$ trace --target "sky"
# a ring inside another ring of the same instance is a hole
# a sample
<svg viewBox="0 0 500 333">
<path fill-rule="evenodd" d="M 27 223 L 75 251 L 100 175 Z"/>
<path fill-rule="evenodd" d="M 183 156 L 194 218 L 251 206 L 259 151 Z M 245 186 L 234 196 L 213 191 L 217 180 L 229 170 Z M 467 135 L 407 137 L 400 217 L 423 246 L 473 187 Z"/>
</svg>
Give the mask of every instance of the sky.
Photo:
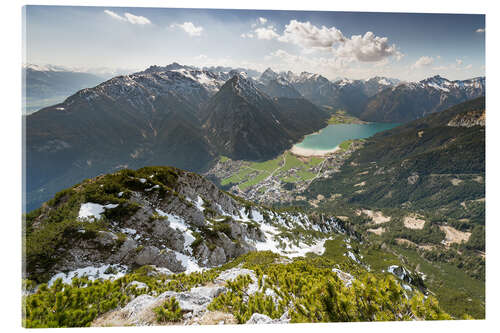
<svg viewBox="0 0 500 333">
<path fill-rule="evenodd" d="M 22 38 L 25 48 L 24 63 L 49 64 L 81 69 L 142 70 L 152 65 L 166 65 L 173 62 L 196 66 L 224 66 L 249 68 L 262 71 L 269 67 L 276 71 L 311 72 L 320 74 L 332 80 L 341 77 L 353 79 L 365 79 L 375 76 L 384 76 L 407 81 L 416 81 L 438 74 L 451 80 L 464 79 L 485 75 L 485 15 L 344 12 L 196 9 L 103 7 L 27 6 L 25 14 L 25 33 Z"/>
</svg>

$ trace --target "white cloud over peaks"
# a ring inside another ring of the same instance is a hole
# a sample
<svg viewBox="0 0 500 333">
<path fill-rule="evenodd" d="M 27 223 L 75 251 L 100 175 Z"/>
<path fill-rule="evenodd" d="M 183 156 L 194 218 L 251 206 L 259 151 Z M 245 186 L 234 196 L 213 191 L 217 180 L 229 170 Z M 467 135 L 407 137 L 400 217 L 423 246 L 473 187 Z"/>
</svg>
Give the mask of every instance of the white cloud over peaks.
<svg viewBox="0 0 500 333">
<path fill-rule="evenodd" d="M 182 24 L 173 24 L 169 26 L 172 28 L 180 28 L 190 35 L 191 36 L 200 36 L 203 30 L 204 30 L 202 26 L 196 26 L 191 22 L 185 22 Z"/>
<path fill-rule="evenodd" d="M 120 16 L 120 15 L 112 11 L 108 10 L 104 10 L 104 12 L 112 18 L 117 20 L 124 21 L 125 21 L 132 24 L 136 24 L 140 25 L 151 24 L 151 21 L 147 18 L 143 16 L 138 16 L 128 13 L 129 12 L 124 13 L 124 16 Z"/>
<path fill-rule="evenodd" d="M 360 35 L 355 35 L 345 41 L 337 48 L 336 53 L 339 56 L 348 58 L 353 57 L 362 62 L 377 62 L 394 55 L 398 60 L 403 56 L 396 48 L 395 44 L 389 45 L 387 37 L 381 37 L 375 36 L 373 32 L 369 31 L 362 36 Z"/>
<path fill-rule="evenodd" d="M 410 67 L 415 68 L 420 68 L 429 66 L 433 64 L 434 62 L 434 58 L 432 57 L 426 56 L 422 56 Z"/>
<path fill-rule="evenodd" d="M 479 33 L 485 33 L 485 29 L 483 28 L 479 28 L 474 32 Z"/>
<path fill-rule="evenodd" d="M 259 17 L 259 19 L 258 19 L 261 24 L 263 24 L 267 23 L 267 19 L 263 17 Z"/>
<path fill-rule="evenodd" d="M 282 42 L 294 44 L 299 46 L 305 50 L 316 49 L 330 51 L 338 57 L 355 60 L 362 62 L 376 62 L 381 61 L 390 56 L 395 56 L 398 61 L 403 57 L 403 53 L 399 52 L 394 44 L 389 44 L 387 37 L 383 37 L 375 36 L 373 32 L 368 31 L 363 35 L 355 35 L 348 38 L 336 27 L 329 27 L 324 26 L 318 27 L 308 22 L 301 22 L 296 20 L 292 20 L 285 27 L 284 34 L 277 39 Z"/>
<path fill-rule="evenodd" d="M 334 44 L 346 40 L 342 33 L 342 32 L 334 27 L 328 28 L 323 25 L 320 29 L 309 22 L 300 22 L 296 20 L 291 20 L 289 24 L 286 25 L 283 35 L 278 38 L 280 41 L 297 45 L 303 48 L 310 48 L 310 47 L 327 49 L 332 47 Z"/>
<path fill-rule="evenodd" d="M 254 33 L 258 39 L 270 40 L 274 38 L 278 38 L 279 36 L 279 34 L 275 32 L 274 27 L 272 26 L 268 26 L 267 28 L 265 27 L 258 28 L 254 30 Z"/>
</svg>

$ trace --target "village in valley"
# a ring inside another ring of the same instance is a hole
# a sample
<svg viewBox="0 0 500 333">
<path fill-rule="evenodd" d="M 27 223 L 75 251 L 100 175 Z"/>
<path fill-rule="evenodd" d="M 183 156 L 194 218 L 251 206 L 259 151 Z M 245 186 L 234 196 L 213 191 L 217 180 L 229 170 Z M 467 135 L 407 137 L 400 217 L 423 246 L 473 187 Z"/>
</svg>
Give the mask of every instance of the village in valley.
<svg viewBox="0 0 500 333">
<path fill-rule="evenodd" d="M 288 150 L 275 159 L 263 162 L 251 162 L 231 159 L 223 156 L 204 176 L 217 181 L 230 192 L 249 200 L 270 205 L 277 203 L 305 200 L 307 199 L 300 195 L 314 180 L 321 178 L 329 178 L 334 173 L 339 171 L 344 162 L 352 153 L 363 145 L 363 140 L 348 140 L 339 145 L 338 149 L 322 156 L 299 156 Z M 320 196 L 308 202 L 315 207 L 324 197 Z"/>
</svg>

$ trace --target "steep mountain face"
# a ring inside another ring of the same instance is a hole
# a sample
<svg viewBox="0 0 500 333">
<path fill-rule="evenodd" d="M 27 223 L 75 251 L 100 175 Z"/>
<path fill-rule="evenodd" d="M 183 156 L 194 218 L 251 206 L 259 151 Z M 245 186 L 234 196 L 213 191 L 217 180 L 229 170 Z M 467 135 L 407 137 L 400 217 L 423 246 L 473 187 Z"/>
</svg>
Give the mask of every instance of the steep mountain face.
<svg viewBox="0 0 500 333">
<path fill-rule="evenodd" d="M 275 72 L 270 68 L 263 72 L 258 81 L 255 82 L 256 86 L 262 91 L 268 95 L 272 97 L 276 97 L 297 98 L 302 98 L 301 94 L 297 91 L 291 82 L 290 82 L 285 73 L 279 74 Z"/>
<path fill-rule="evenodd" d="M 242 74 L 235 74 L 207 104 L 203 111 L 204 122 L 203 126 L 206 132 L 206 136 L 221 154 L 236 159 L 249 159 L 254 160 L 267 159 L 275 156 L 292 145 L 292 143 L 304 135 L 324 126 L 328 115 L 305 100 L 290 101 L 293 99 L 282 100 L 278 98 L 272 99 L 258 88 L 251 79 Z M 296 107 L 302 105 L 307 107 L 303 109 Z M 300 122 L 304 119 L 308 119 L 306 123 Z"/>
<path fill-rule="evenodd" d="M 376 95 L 376 94 L 381 92 L 387 88 L 396 86 L 401 82 L 398 79 L 382 77 L 377 76 L 372 78 L 371 78 L 364 81 L 363 87 L 364 91 L 364 94 L 369 97 Z"/>
<path fill-rule="evenodd" d="M 336 229 L 342 231 L 342 223 L 333 218 L 310 217 L 301 213 L 279 213 L 232 197 L 218 189 L 214 184 L 195 174 L 169 167 L 147 167 L 136 171 L 124 170 L 85 181 L 57 194 L 54 199 L 28 215 L 26 223 L 26 267 L 27 277 L 42 282 L 52 277 L 71 276 L 64 273 L 109 265 L 125 270 L 144 265 L 153 265 L 171 272 L 193 272 L 205 267 L 217 266 L 248 252 L 259 250 L 273 250 L 293 257 L 303 255 L 307 250 L 314 251 L 314 245 Z M 288 235 L 298 229 L 313 230 L 318 233 L 297 235 L 296 242 L 286 241 Z"/>
<path fill-rule="evenodd" d="M 279 98 L 283 97 L 288 98 L 302 98 L 301 94 L 286 80 L 279 76 L 278 78 L 271 80 L 265 85 L 258 86 L 261 90 L 270 96 Z"/>
<path fill-rule="evenodd" d="M 270 68 L 267 68 L 261 75 L 259 79 L 259 81 L 266 85 L 271 81 L 275 80 L 278 78 L 279 74 L 275 72 Z"/>
<path fill-rule="evenodd" d="M 318 105 L 323 105 L 327 104 L 331 102 L 331 98 L 329 95 L 334 89 L 331 82 L 327 79 L 321 75 L 303 72 L 299 75 L 295 75 L 289 71 L 285 77 L 295 88 L 303 97 Z"/>
<path fill-rule="evenodd" d="M 360 115 L 361 119 L 369 121 L 386 122 L 406 122 L 420 118 L 432 113 L 442 111 L 452 106 L 470 99 L 485 95 L 485 78 L 483 77 L 460 81 L 461 80 L 451 81 L 439 76 L 435 76 L 416 83 L 409 83 L 401 84 L 391 89 L 386 89 L 369 99 L 366 104 L 363 111 Z"/>
<path fill-rule="evenodd" d="M 212 160 L 213 152 L 201 132 L 197 113 L 201 105 L 205 103 L 225 80 L 227 74 L 202 71 L 176 67 L 175 71 L 159 67 L 151 67 L 144 71 L 130 75 L 116 77 L 93 88 L 83 89 L 59 104 L 46 108 L 26 117 L 26 163 L 27 177 L 26 184 L 28 195 L 27 210 L 32 209 L 62 188 L 88 177 L 126 167 L 138 167 L 146 165 L 173 165 L 190 170 L 201 170 Z"/>
<path fill-rule="evenodd" d="M 104 81 L 103 77 L 87 73 L 75 72 L 57 68 L 49 67 L 43 67 L 32 65 L 28 65 L 23 67 L 22 73 L 23 77 L 23 99 L 25 103 L 26 113 L 28 114 L 47 106 L 52 105 L 63 100 L 72 94 L 81 89 L 94 86 Z"/>
<path fill-rule="evenodd" d="M 396 208 L 432 210 L 440 218 L 453 220 L 456 224 L 466 229 L 478 224 L 484 224 L 484 213 L 485 139 L 485 98 L 481 97 L 455 106 L 445 111 L 435 113 L 423 118 L 378 134 L 367 140 L 362 148 L 354 153 L 345 163 L 340 172 L 334 175 L 331 179 L 313 182 L 308 190 L 310 196 L 315 197 L 319 194 L 340 193 L 346 202 L 380 208 L 388 207 Z"/>
<path fill-rule="evenodd" d="M 358 115 L 362 112 L 368 98 L 380 92 L 389 87 L 395 86 L 399 80 L 382 77 L 375 77 L 368 80 L 357 80 L 341 79 L 333 82 L 320 75 L 304 72 L 298 75 L 290 71 L 286 72 L 277 73 L 268 68 L 261 76 L 260 81 L 267 87 L 275 80 L 279 79 L 280 86 L 293 87 L 300 95 L 319 106 L 327 106 L 348 111 L 351 115 Z M 282 90 L 268 88 L 268 94 L 280 97 L 293 97 L 282 92 L 285 89 L 280 87 Z"/>
</svg>

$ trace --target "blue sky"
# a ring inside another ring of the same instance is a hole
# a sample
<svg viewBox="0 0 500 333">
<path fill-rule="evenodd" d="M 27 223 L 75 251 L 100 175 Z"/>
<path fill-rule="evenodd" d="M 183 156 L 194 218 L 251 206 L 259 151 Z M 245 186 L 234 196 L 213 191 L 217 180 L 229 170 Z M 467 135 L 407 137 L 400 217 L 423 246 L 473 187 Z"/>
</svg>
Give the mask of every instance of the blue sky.
<svg viewBox="0 0 500 333">
<path fill-rule="evenodd" d="M 380 75 L 413 81 L 437 74 L 453 80 L 485 75 L 485 20 L 483 15 L 333 12 L 230 10 L 100 7 L 28 6 L 26 9 L 26 62 L 84 68 L 106 67 L 139 70 L 154 64 L 165 65 L 174 62 L 198 66 L 215 65 L 248 67 L 262 71 L 269 67 L 278 70 L 307 71 L 321 74 L 331 79 L 339 77 L 362 79 Z"/>
</svg>

